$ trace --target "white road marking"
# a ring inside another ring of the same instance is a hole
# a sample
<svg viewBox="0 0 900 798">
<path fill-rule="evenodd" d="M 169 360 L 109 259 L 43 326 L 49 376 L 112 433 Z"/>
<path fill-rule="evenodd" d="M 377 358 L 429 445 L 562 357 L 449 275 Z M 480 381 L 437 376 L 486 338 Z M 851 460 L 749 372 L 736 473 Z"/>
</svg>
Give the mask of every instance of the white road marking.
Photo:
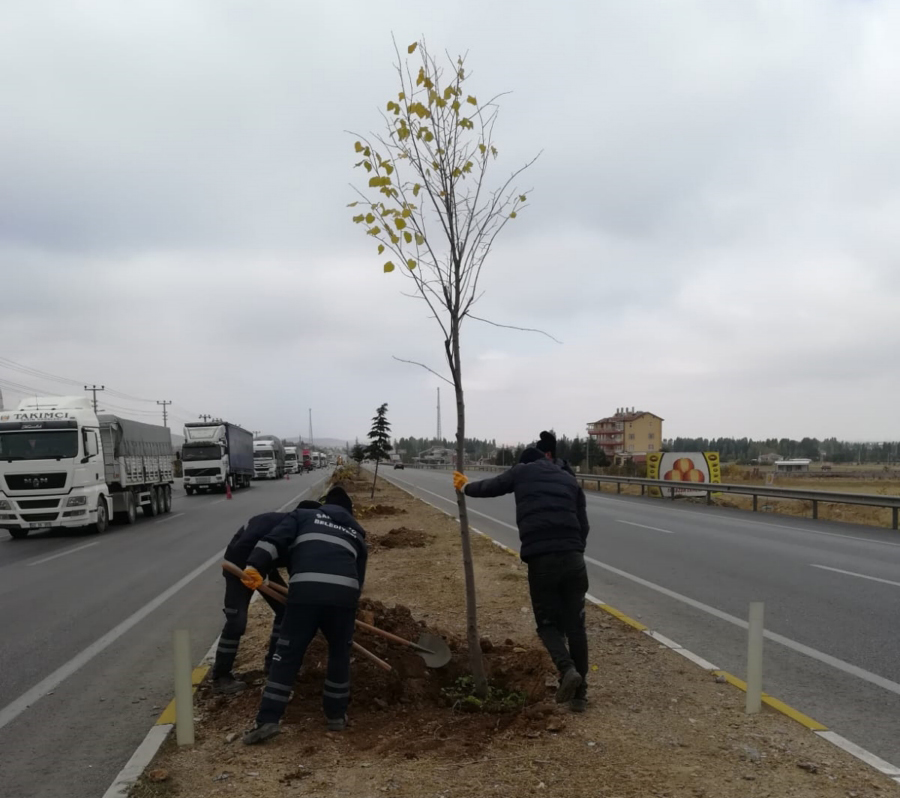
<svg viewBox="0 0 900 798">
<path fill-rule="evenodd" d="M 156 524 L 162 523 L 173 520 L 178 517 L 182 516 L 186 513 L 184 512 L 172 514 L 167 516 L 154 522 Z"/>
<path fill-rule="evenodd" d="M 101 637 L 80 652 L 34 686 L 0 710 L 0 729 L 4 728 L 33 704 L 60 685 L 64 681 L 101 653 L 164 603 L 213 565 L 220 562 L 224 554 L 224 550 L 217 553 Z"/>
<path fill-rule="evenodd" d="M 99 540 L 79 546 L 75 547 L 53 555 L 28 563 L 27 562 L 28 567 L 42 564 L 68 555 L 99 544 Z"/>
<path fill-rule="evenodd" d="M 890 580 L 867 575 L 832 567 L 822 565 L 811 564 L 811 567 L 865 579 L 900 587 L 900 582 Z"/>
<path fill-rule="evenodd" d="M 763 635 L 768 639 L 794 651 L 900 696 L 900 684 L 874 673 L 776 633 L 766 630 Z M 585 555 L 585 561 L 605 570 L 669 597 L 722 620 L 744 629 L 748 627 L 747 621 L 711 606 Z M 476 513 L 493 522 L 514 530 L 514 526 L 482 513 Z M 415 485 L 410 486 L 416 489 L 421 490 L 449 502 L 444 496 Z"/>
<path fill-rule="evenodd" d="M 210 503 L 211 505 L 215 505 L 219 503 L 221 503 L 228 500 L 227 496 L 225 499 L 220 499 Z"/>
<path fill-rule="evenodd" d="M 668 534 L 675 534 L 674 531 L 656 527 L 628 521 L 620 519 L 616 519 L 616 523 L 620 523 L 649 530 L 656 531 Z"/>
<path fill-rule="evenodd" d="M 763 633 L 766 638 L 783 646 L 895 694 L 900 695 L 900 684 L 786 637 L 767 630 Z M 748 627 L 747 621 L 713 607 L 600 561 L 585 555 L 585 560 L 596 566 L 669 597 L 722 620 L 744 629 Z"/>
<path fill-rule="evenodd" d="M 814 732 L 819 736 L 823 738 L 888 776 L 900 776 L 900 768 L 893 765 L 834 732 L 825 730 Z"/>
</svg>

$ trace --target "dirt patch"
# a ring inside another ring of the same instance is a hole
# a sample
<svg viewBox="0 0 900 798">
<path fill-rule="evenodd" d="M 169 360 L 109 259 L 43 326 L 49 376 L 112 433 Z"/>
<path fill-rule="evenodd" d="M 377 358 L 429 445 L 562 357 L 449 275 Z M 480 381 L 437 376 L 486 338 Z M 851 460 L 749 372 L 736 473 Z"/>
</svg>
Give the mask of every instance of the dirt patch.
<svg viewBox="0 0 900 798">
<path fill-rule="evenodd" d="M 374 548 L 420 548 L 429 544 L 433 538 L 422 531 L 411 529 L 404 526 L 389 530 L 386 534 L 376 536 L 371 534 L 366 538 L 370 551 Z"/>
<path fill-rule="evenodd" d="M 741 693 L 593 606 L 586 611 L 590 651 L 589 710 L 583 715 L 567 714 L 553 704 L 554 672 L 534 632 L 523 563 L 478 535 L 473 540 L 482 644 L 492 681 L 500 689 L 525 695 L 524 710 L 468 713 L 461 705 L 466 671 L 464 595 L 458 525 L 440 512 L 385 483 L 382 502 L 403 510 L 407 528 L 425 530 L 432 540 L 426 547 L 383 549 L 370 562 L 360 617 L 410 640 L 426 629 L 445 637 L 454 655 L 446 669 L 432 670 L 407 649 L 360 631 L 355 639 L 389 662 L 397 673 L 386 674 L 361 657 L 352 662 L 351 726 L 342 734 L 326 733 L 320 699 L 326 659 L 324 644 L 317 640 L 309 651 L 279 737 L 260 747 L 244 747 L 236 736 L 252 725 L 262 686 L 261 666 L 272 616 L 264 601 L 253 604 L 249 630 L 239 653 L 238 669 L 250 673 L 252 690 L 233 698 L 212 697 L 204 688 L 197 692 L 197 746 L 179 751 L 170 740 L 151 767 L 167 769 L 171 777 L 163 784 L 144 784 L 135 795 L 201 798 L 242 794 L 328 798 L 387 795 L 403 798 L 515 798 L 539 794 L 559 798 L 844 798 L 896 794 L 896 785 L 781 715 L 769 711 L 746 717 Z M 373 540 L 388 535 L 397 522 L 387 515 L 362 522 Z"/>
<path fill-rule="evenodd" d="M 378 504 L 370 505 L 363 504 L 355 506 L 354 513 L 357 519 L 362 520 L 370 519 L 376 517 L 392 516 L 402 514 L 407 511 L 402 508 L 385 504 Z"/>
</svg>

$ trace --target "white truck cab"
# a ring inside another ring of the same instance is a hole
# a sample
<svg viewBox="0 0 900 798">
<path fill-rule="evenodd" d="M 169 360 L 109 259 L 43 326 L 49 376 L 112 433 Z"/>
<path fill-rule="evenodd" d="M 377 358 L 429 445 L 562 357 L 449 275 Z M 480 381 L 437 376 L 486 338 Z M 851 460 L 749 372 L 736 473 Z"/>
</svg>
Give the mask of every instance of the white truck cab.
<svg viewBox="0 0 900 798">
<path fill-rule="evenodd" d="M 153 515 L 170 510 L 173 475 L 171 440 L 168 429 L 95 413 L 88 397 L 70 397 L 38 397 L 24 401 L 14 410 L 0 411 L 0 529 L 7 529 L 14 538 L 24 538 L 31 530 L 52 527 L 74 528 L 88 527 L 97 532 L 105 531 L 114 512 L 133 522 L 137 506 L 146 505 L 144 513 Z"/>
</svg>

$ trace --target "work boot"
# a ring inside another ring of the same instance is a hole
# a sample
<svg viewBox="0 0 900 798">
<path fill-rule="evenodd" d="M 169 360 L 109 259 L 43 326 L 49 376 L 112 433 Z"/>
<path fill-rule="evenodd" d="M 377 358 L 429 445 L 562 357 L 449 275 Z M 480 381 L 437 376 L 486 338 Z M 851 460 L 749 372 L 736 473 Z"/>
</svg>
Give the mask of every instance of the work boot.
<svg viewBox="0 0 900 798">
<path fill-rule="evenodd" d="M 346 713 L 343 717 L 335 719 L 327 719 L 327 725 L 328 731 L 335 732 L 339 732 L 344 730 L 347 724 L 347 716 Z"/>
<path fill-rule="evenodd" d="M 570 667 L 561 677 L 558 689 L 556 695 L 556 702 L 562 704 L 567 703 L 573 699 L 578 689 L 583 684 L 583 678 L 574 667 Z"/>
<path fill-rule="evenodd" d="M 247 683 L 237 679 L 230 673 L 213 679 L 212 684 L 213 691 L 218 694 L 227 695 L 231 695 L 243 692 L 247 687 Z"/>
<path fill-rule="evenodd" d="M 266 723 L 259 724 L 253 729 L 245 734 L 242 742 L 246 745 L 251 745 L 259 743 L 278 735 L 281 730 L 279 723 Z"/>
<path fill-rule="evenodd" d="M 570 710 L 574 713 L 580 714 L 586 711 L 588 702 L 586 697 L 574 697 L 570 703 Z"/>
</svg>

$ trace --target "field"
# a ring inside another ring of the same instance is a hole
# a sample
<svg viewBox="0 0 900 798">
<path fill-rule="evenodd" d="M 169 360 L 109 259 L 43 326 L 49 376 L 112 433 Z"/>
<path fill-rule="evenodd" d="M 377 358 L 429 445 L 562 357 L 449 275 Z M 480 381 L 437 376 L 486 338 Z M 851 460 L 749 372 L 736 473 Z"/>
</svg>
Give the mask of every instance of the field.
<svg viewBox="0 0 900 798">
<path fill-rule="evenodd" d="M 360 617 L 410 638 L 426 628 L 445 637 L 454 653 L 449 666 L 429 671 L 415 654 L 366 633 L 355 639 L 391 663 L 395 672 L 387 675 L 360 657 L 352 665 L 353 694 L 349 728 L 340 734 L 326 733 L 319 698 L 324 672 L 324 648 L 316 642 L 309 652 L 279 737 L 262 746 L 244 747 L 239 735 L 251 726 L 263 683 L 261 665 L 271 619 L 264 602 L 253 604 L 250 629 L 241 647 L 238 668 L 254 686 L 233 698 L 216 697 L 203 684 L 197 694 L 197 744 L 180 750 L 170 738 L 132 794 L 133 798 L 205 798 L 234 795 L 303 796 L 310 798 L 452 798 L 542 796 L 557 798 L 848 798 L 870 798 L 897 791 L 893 783 L 771 709 L 753 717 L 744 715 L 742 693 L 591 604 L 586 612 L 591 654 L 590 707 L 584 715 L 574 715 L 552 703 L 556 675 L 533 630 L 524 564 L 482 537 L 474 538 L 482 646 L 496 693 L 491 703 L 481 706 L 465 700 L 464 596 L 457 522 L 393 486 L 384 483 L 370 503 L 364 485 L 349 480 L 361 522 L 368 530 L 371 556 Z"/>
</svg>

